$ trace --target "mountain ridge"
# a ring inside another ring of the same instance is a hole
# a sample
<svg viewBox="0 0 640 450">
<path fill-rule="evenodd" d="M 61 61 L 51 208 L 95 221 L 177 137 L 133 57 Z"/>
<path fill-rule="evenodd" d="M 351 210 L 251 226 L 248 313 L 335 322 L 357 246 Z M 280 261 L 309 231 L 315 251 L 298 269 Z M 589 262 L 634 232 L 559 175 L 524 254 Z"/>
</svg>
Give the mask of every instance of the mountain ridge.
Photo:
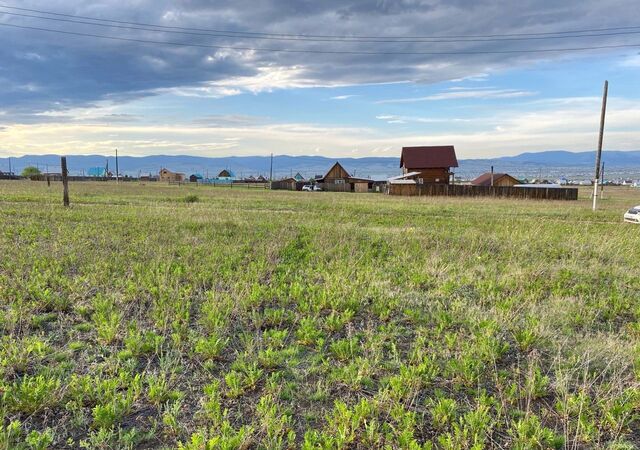
<svg viewBox="0 0 640 450">
<path fill-rule="evenodd" d="M 271 161 L 269 156 L 235 156 L 213 157 L 186 155 L 150 155 L 146 156 L 122 156 L 118 158 L 120 174 L 124 175 L 155 174 L 163 167 L 186 174 L 199 173 L 213 177 L 223 169 L 232 169 L 238 176 L 261 175 L 268 176 Z M 459 159 L 460 166 L 455 172 L 462 176 L 474 176 L 487 171 L 493 166 L 496 171 L 508 171 L 520 176 L 530 176 L 536 174 L 580 173 L 586 176 L 591 172 L 595 161 L 595 151 L 572 152 L 564 150 L 549 150 L 540 152 L 526 152 L 518 155 L 487 158 Z M 338 159 L 352 174 L 372 178 L 383 178 L 399 174 L 399 155 L 391 157 L 347 157 L 333 158 L 315 155 L 278 155 L 273 157 L 274 178 L 293 175 L 299 172 L 307 177 L 322 174 Z M 608 150 L 603 152 L 603 159 L 609 172 L 629 171 L 633 173 L 640 172 L 640 151 L 624 151 Z M 67 159 L 70 173 L 76 175 L 88 172 L 89 167 L 104 167 L 107 163 L 110 170 L 115 172 L 115 157 L 99 155 L 69 155 Z M 27 155 L 11 158 L 12 172 L 19 173 L 27 165 L 37 165 L 42 171 L 59 172 L 60 155 Z M 8 171 L 9 157 L 0 158 L 0 170 Z"/>
</svg>

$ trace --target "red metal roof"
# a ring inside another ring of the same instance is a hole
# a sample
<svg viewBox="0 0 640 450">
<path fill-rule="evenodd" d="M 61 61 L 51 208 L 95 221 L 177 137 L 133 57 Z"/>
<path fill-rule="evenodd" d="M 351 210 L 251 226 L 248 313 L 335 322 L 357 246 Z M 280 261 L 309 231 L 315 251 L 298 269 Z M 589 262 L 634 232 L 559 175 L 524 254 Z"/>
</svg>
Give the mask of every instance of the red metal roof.
<svg viewBox="0 0 640 450">
<path fill-rule="evenodd" d="M 443 168 L 458 167 L 458 162 L 455 154 L 455 150 L 453 146 L 422 146 L 418 147 L 403 147 L 400 162 L 400 167 L 405 167 L 409 169 Z"/>
<path fill-rule="evenodd" d="M 477 186 L 491 186 L 491 173 L 490 172 L 482 174 L 475 179 L 471 181 L 471 184 Z M 506 173 L 493 173 L 494 184 L 501 178 L 505 176 L 512 178 L 518 182 L 520 181 Z"/>
</svg>

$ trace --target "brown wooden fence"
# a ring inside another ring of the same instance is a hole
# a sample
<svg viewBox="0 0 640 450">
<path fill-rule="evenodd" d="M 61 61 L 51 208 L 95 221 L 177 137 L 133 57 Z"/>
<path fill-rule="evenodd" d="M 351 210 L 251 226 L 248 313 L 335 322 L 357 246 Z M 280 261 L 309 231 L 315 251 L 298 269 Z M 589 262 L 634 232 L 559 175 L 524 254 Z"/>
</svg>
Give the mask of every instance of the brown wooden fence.
<svg viewBox="0 0 640 450">
<path fill-rule="evenodd" d="M 498 197 L 528 199 L 553 200 L 577 200 L 578 196 L 578 188 L 572 188 L 517 187 L 495 186 L 450 185 L 440 184 L 425 184 L 421 185 L 413 184 L 389 184 L 386 192 L 392 195 L 413 196 L 448 196 L 481 197 Z"/>
</svg>

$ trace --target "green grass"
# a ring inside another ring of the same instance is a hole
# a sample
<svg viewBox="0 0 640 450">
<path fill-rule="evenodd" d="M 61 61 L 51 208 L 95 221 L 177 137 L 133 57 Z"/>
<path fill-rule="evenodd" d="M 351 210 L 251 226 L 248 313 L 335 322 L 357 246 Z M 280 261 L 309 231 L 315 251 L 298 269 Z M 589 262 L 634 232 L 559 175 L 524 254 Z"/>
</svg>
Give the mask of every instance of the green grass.
<svg viewBox="0 0 640 450">
<path fill-rule="evenodd" d="M 0 193 L 0 449 L 67 448 L 312 449 L 383 448 L 423 449 L 502 448 L 632 448 L 640 442 L 640 227 L 621 223 L 623 210 L 640 202 L 640 191 L 608 188 L 599 212 L 592 213 L 586 189 L 577 202 L 555 202 L 438 198 L 399 198 L 375 194 L 309 193 L 182 186 L 92 183 L 71 183 L 71 208 L 62 208 L 60 183 L 1 182 Z"/>
</svg>

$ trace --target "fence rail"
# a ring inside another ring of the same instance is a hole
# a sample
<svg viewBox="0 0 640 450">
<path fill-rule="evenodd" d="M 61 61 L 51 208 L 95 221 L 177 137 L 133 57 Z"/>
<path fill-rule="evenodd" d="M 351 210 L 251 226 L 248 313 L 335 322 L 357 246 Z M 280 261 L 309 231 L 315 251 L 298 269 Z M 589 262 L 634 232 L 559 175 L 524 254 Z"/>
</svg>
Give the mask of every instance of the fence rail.
<svg viewBox="0 0 640 450">
<path fill-rule="evenodd" d="M 450 196 L 473 197 L 498 197 L 522 199 L 559 200 L 577 200 L 578 196 L 578 189 L 574 188 L 554 188 L 491 186 L 456 185 L 436 184 L 389 184 L 387 188 L 387 193 L 392 195 L 413 196 Z"/>
<path fill-rule="evenodd" d="M 269 182 L 259 183 L 231 182 L 197 182 L 198 185 L 206 186 L 221 187 L 226 187 L 234 189 L 240 188 L 241 189 L 250 189 L 254 188 L 259 189 L 269 189 Z"/>
</svg>

